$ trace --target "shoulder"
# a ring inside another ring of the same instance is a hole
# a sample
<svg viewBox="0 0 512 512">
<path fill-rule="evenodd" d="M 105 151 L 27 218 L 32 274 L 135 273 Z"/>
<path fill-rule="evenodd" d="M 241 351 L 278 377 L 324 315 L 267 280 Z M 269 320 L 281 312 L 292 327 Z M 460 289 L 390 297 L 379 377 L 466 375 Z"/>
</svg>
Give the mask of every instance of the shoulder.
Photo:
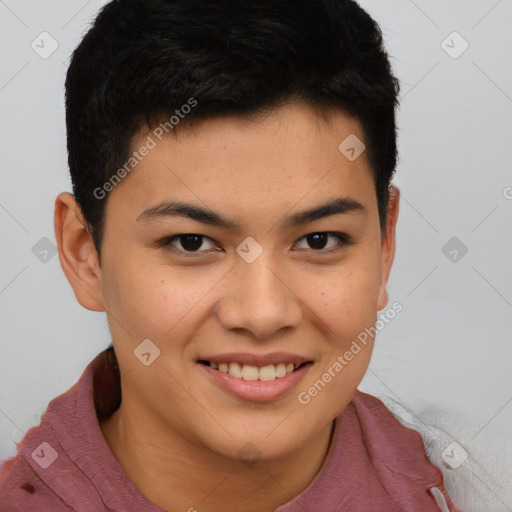
<svg viewBox="0 0 512 512">
<path fill-rule="evenodd" d="M 357 390 L 346 408 L 337 416 L 330 448 L 322 474 L 323 481 L 329 481 L 329 488 L 335 488 L 336 500 L 350 509 L 359 510 L 374 510 L 377 503 L 382 510 L 407 510 L 411 512 L 442 511 L 457 511 L 445 488 L 440 472 L 426 458 L 421 436 L 415 431 L 405 427 L 398 422 L 380 400 Z"/>
<path fill-rule="evenodd" d="M 97 493 L 82 467 L 84 459 L 91 446 L 86 435 L 87 427 L 96 422 L 92 391 L 93 370 L 96 366 L 91 363 L 76 383 L 65 392 L 50 401 L 39 425 L 30 428 L 16 447 L 16 455 L 0 463 L 0 481 L 1 511 L 22 511 L 35 510 L 42 512 L 91 509 L 91 504 L 101 504 Z"/>
<path fill-rule="evenodd" d="M 471 427 L 467 418 L 456 418 L 450 411 L 430 410 L 418 415 L 401 403 L 386 396 L 375 397 L 358 392 L 360 401 L 373 410 L 385 408 L 394 419 L 409 430 L 416 432 L 421 439 L 425 453 L 430 463 L 440 471 L 447 491 L 455 505 L 465 512 L 481 512 L 481 510 L 500 510 L 506 500 L 506 489 L 512 482 L 512 475 L 500 474 L 500 469 L 496 464 L 492 464 L 492 459 L 496 459 L 489 450 L 490 446 L 483 450 L 474 439 L 474 432 L 478 430 L 478 426 Z M 487 457 L 491 457 L 491 465 L 487 467 L 481 462 Z M 510 460 L 508 466 L 510 472 Z"/>
<path fill-rule="evenodd" d="M 391 411 L 382 400 L 374 396 L 358 391 L 357 390 L 351 402 L 358 417 L 366 425 L 366 435 L 370 437 L 371 442 L 375 436 L 375 442 L 390 441 L 390 445 L 394 451 L 403 450 L 405 446 L 409 445 L 409 450 L 415 450 L 422 455 L 424 454 L 424 444 L 420 433 L 409 424 L 400 421 L 400 417 L 396 415 L 397 410 Z"/>
<path fill-rule="evenodd" d="M 391 411 L 381 399 L 357 390 L 351 402 L 352 407 L 364 437 L 365 449 L 369 451 L 373 461 L 384 465 L 394 472 L 398 473 L 415 475 L 414 478 L 423 478 L 427 476 L 433 478 L 437 475 L 441 476 L 439 467 L 431 462 L 426 453 L 424 439 L 421 432 L 410 423 L 402 421 L 396 410 Z"/>
<path fill-rule="evenodd" d="M 0 484 L 1 508 L 2 512 L 13 511 L 37 510 L 41 511 L 52 510 L 59 511 L 72 510 L 63 504 L 58 497 L 50 489 L 47 484 L 41 476 L 44 469 L 49 467 L 55 459 L 57 453 L 52 447 L 58 445 L 49 425 L 43 420 L 39 426 L 33 427 L 26 433 L 21 442 L 17 444 L 17 451 L 16 455 L 0 463 Z"/>
</svg>

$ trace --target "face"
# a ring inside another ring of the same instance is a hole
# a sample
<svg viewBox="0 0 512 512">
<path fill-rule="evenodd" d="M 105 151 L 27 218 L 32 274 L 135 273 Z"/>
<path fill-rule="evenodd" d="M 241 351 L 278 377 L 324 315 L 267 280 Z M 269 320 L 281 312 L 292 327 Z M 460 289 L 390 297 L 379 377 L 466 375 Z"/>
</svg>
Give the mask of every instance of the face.
<svg viewBox="0 0 512 512">
<path fill-rule="evenodd" d="M 294 103 L 278 109 L 262 119 L 225 118 L 205 121 L 159 141 L 133 170 L 108 196 L 100 266 L 95 266 L 98 299 L 107 315 L 123 381 L 123 399 L 138 407 L 141 414 L 190 441 L 216 453 L 233 458 L 248 441 L 255 445 L 262 459 L 273 459 L 292 452 L 328 425 L 349 402 L 368 367 L 373 341 L 370 337 L 355 350 L 353 343 L 363 331 L 375 324 L 377 313 L 387 302 L 385 287 L 394 251 L 394 212 L 386 238 L 381 235 L 374 182 L 365 151 L 352 162 L 338 150 L 339 143 L 352 134 L 365 141 L 359 122 L 336 112 L 328 125 L 308 106 Z M 149 132 L 140 135 L 133 148 L 145 145 Z M 134 353 L 148 353 L 145 365 Z"/>
</svg>

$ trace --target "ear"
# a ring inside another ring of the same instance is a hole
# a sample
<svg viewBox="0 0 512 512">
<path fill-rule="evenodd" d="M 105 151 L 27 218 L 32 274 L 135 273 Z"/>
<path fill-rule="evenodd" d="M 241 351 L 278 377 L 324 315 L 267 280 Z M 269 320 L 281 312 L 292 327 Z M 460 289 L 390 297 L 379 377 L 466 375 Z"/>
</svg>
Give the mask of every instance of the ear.
<svg viewBox="0 0 512 512">
<path fill-rule="evenodd" d="M 395 254 L 396 234 L 395 232 L 399 209 L 400 190 L 396 187 L 391 185 L 387 214 L 387 223 L 385 229 L 381 247 L 381 280 L 377 308 L 378 310 L 382 310 L 386 305 L 388 301 L 388 294 L 386 288 Z"/>
<path fill-rule="evenodd" d="M 103 301 L 100 283 L 100 273 L 98 257 L 90 234 L 80 208 L 77 204 L 73 195 L 66 192 L 61 192 L 55 200 L 54 227 L 61 267 L 73 289 L 76 298 L 83 307 L 92 311 L 104 311 Z"/>
</svg>

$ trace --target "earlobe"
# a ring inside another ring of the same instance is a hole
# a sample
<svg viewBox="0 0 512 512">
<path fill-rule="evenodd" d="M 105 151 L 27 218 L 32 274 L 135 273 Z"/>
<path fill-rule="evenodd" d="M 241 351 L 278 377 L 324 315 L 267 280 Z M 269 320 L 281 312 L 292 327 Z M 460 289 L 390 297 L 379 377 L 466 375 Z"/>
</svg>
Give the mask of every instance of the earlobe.
<svg viewBox="0 0 512 512">
<path fill-rule="evenodd" d="M 100 272 L 97 254 L 90 234 L 86 227 L 86 223 L 73 195 L 63 191 L 55 200 L 54 227 L 61 266 L 72 288 L 79 303 L 85 308 L 92 311 L 104 311 L 100 277 Z"/>
<path fill-rule="evenodd" d="M 387 304 L 389 299 L 387 290 L 386 285 L 388 283 L 381 283 L 379 291 L 379 295 L 377 305 L 377 310 L 379 311 L 383 309 Z"/>
<path fill-rule="evenodd" d="M 382 245 L 381 249 L 382 257 L 381 265 L 382 265 L 381 281 L 377 306 L 378 310 L 384 309 L 388 301 L 388 294 L 386 288 L 392 265 L 394 259 L 396 242 L 396 226 L 398 218 L 400 193 L 396 186 L 391 186 L 388 207 L 387 218 L 387 222 L 385 230 L 385 236 L 382 241 Z"/>
</svg>

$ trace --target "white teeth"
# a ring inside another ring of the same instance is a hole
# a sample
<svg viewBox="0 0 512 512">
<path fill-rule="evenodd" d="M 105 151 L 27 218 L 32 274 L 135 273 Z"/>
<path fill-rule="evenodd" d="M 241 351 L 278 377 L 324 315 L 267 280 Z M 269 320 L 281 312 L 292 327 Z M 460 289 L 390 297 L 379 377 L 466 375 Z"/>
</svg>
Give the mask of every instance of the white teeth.
<svg viewBox="0 0 512 512">
<path fill-rule="evenodd" d="M 259 380 L 264 381 L 270 381 L 275 380 L 276 377 L 281 377 L 285 375 L 278 375 L 277 372 L 276 366 L 272 365 L 268 365 L 268 366 L 261 367 L 259 370 Z"/>
<path fill-rule="evenodd" d="M 228 373 L 233 377 L 239 378 L 243 377 L 241 372 L 242 368 L 240 364 L 236 363 L 231 363 L 230 365 L 229 363 L 229 368 Z"/>
<path fill-rule="evenodd" d="M 244 365 L 242 368 L 241 373 L 241 377 L 245 380 L 258 380 L 259 378 L 259 371 L 258 367 L 249 365 Z"/>
<path fill-rule="evenodd" d="M 299 365 L 281 363 L 276 365 L 272 364 L 263 367 L 259 367 L 251 365 L 241 365 L 238 363 L 218 363 L 211 362 L 210 364 L 211 368 L 228 374 L 236 378 L 241 378 L 250 381 L 258 380 L 263 381 L 271 381 L 277 378 L 281 378 L 294 371 Z"/>
<path fill-rule="evenodd" d="M 287 373 L 287 366 L 283 363 L 279 363 L 279 364 L 275 366 L 275 373 L 276 377 L 284 377 Z"/>
</svg>

